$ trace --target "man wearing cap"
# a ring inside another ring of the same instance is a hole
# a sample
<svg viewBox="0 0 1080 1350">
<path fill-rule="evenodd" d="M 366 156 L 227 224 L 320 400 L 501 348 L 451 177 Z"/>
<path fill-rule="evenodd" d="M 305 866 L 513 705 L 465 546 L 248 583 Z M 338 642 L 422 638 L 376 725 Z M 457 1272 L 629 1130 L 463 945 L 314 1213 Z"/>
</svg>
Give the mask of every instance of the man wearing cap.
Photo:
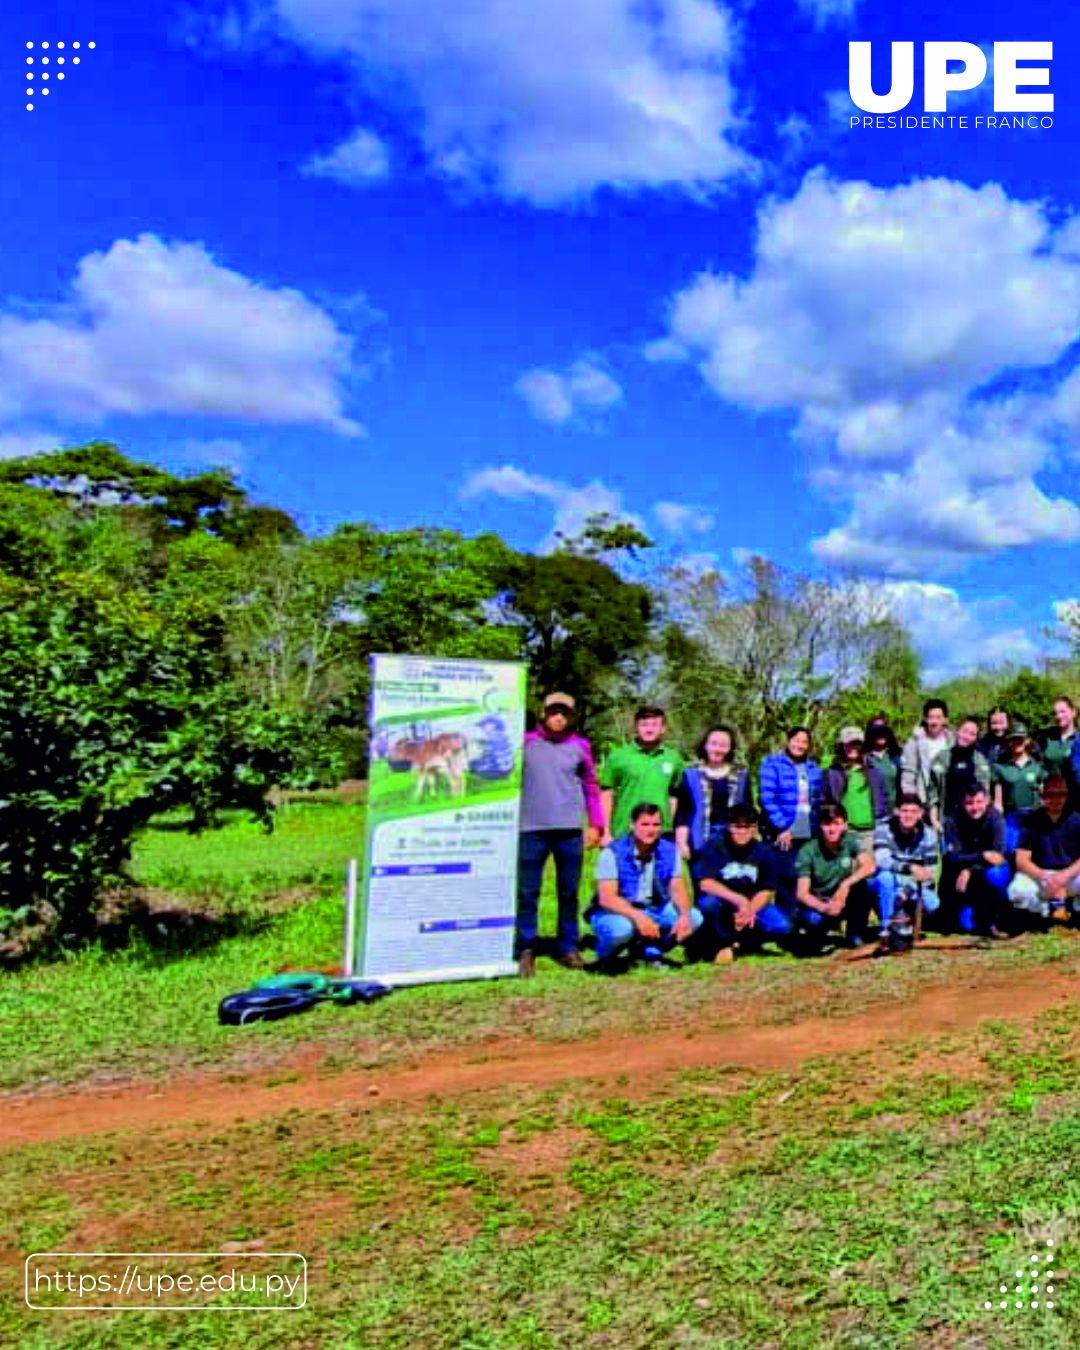
<svg viewBox="0 0 1080 1350">
<path fill-rule="evenodd" d="M 578 951 L 579 931 L 579 891 L 583 861 L 582 818 L 588 817 L 587 847 L 597 847 L 605 824 L 589 740 L 573 732 L 574 699 L 565 693 L 551 693 L 545 698 L 538 728 L 525 736 L 520 821 L 516 947 L 520 974 L 527 978 L 534 975 L 538 929 L 538 906 L 547 856 L 554 855 L 558 904 L 558 962 L 568 969 L 581 970 L 585 966 Z"/>
<path fill-rule="evenodd" d="M 602 842 L 605 846 L 630 831 L 632 808 L 646 802 L 655 804 L 660 808 L 663 832 L 672 832 L 677 803 L 677 794 L 686 765 L 678 750 L 665 746 L 666 722 L 664 709 L 653 705 L 638 707 L 635 716 L 635 742 L 615 747 L 601 769 L 600 780 L 606 828 Z"/>
<path fill-rule="evenodd" d="M 863 730 L 854 726 L 846 726 L 839 732 L 837 753 L 832 767 L 825 772 L 823 783 L 823 800 L 827 803 L 843 806 L 847 813 L 849 830 L 859 844 L 862 852 L 871 852 L 874 845 L 874 831 L 877 824 L 888 819 L 890 814 L 888 786 L 879 770 L 865 761 Z"/>
</svg>

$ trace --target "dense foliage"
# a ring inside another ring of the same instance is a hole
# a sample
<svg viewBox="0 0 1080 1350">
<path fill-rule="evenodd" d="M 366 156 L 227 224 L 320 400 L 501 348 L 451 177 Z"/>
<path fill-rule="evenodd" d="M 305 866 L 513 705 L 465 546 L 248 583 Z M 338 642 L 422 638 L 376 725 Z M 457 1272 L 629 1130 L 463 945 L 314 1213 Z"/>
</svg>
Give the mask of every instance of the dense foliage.
<svg viewBox="0 0 1080 1350">
<path fill-rule="evenodd" d="M 655 561 L 652 543 L 634 525 L 599 515 L 543 556 L 515 551 L 493 532 L 470 538 L 440 527 L 385 531 L 363 521 L 347 521 L 325 536 L 307 537 L 283 509 L 252 501 L 229 469 L 180 476 L 98 443 L 0 464 L 0 918 L 52 910 L 78 926 L 103 887 L 121 878 L 133 836 L 155 812 L 183 805 L 194 829 L 213 823 L 220 807 L 244 805 L 265 818 L 271 785 L 325 785 L 365 773 L 369 657 L 378 651 L 525 660 L 534 695 L 558 687 L 576 694 L 583 724 L 600 748 L 629 732 L 631 708 L 643 699 L 667 704 L 674 738 L 687 750 L 711 721 L 732 723 L 751 763 L 775 747 L 786 725 L 802 721 L 827 743 L 840 725 L 886 710 L 902 729 L 917 717 L 921 667 L 910 635 L 894 620 L 882 589 L 866 582 L 795 574 L 757 557 L 724 576 Z M 1045 724 L 1057 682 L 1012 668 L 971 677 L 955 701 L 958 713 L 1002 699 L 1033 725 Z"/>
</svg>

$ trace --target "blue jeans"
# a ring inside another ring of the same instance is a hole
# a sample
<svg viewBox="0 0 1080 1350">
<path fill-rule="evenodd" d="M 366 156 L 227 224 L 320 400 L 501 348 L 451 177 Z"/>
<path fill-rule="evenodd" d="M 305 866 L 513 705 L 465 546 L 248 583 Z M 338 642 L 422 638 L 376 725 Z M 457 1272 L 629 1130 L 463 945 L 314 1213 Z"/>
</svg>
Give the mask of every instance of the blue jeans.
<svg viewBox="0 0 1080 1350">
<path fill-rule="evenodd" d="M 875 894 L 882 928 L 887 927 L 895 912 L 898 892 L 902 897 L 905 892 L 918 892 L 920 884 L 909 876 L 901 876 L 889 871 L 880 871 L 871 878 L 869 883 Z M 927 913 L 934 913 L 940 907 L 940 900 L 930 883 L 921 883 L 921 891 L 923 910 Z"/>
<path fill-rule="evenodd" d="M 570 830 L 525 831 L 519 837 L 517 927 L 515 945 L 516 955 L 535 948 L 538 936 L 538 909 L 545 864 L 549 855 L 554 855 L 558 903 L 558 951 L 561 956 L 577 951 L 579 937 L 578 916 L 580 883 L 583 865 L 584 845 L 581 830 Z"/>
<path fill-rule="evenodd" d="M 955 883 L 961 869 L 948 856 L 943 863 L 941 879 L 941 891 L 958 930 L 964 933 L 985 932 L 990 926 L 1007 927 L 1011 921 L 1012 909 L 1007 893 L 1011 873 L 1008 864 L 976 867 L 972 869 L 967 889 L 962 895 L 955 890 Z"/>
<path fill-rule="evenodd" d="M 703 917 L 703 927 L 698 937 L 702 957 L 713 958 L 719 950 L 732 944 L 736 936 L 734 921 L 734 907 L 722 898 L 702 892 L 696 900 Z M 758 912 L 753 929 L 742 929 L 738 935 L 741 941 L 766 940 L 787 937 L 793 931 L 794 919 L 789 909 L 774 901 Z"/>
<path fill-rule="evenodd" d="M 626 949 L 637 937 L 637 930 L 630 918 L 599 908 L 589 910 L 588 917 L 597 938 L 597 960 L 601 961 Z M 644 911 L 660 928 L 659 938 L 639 941 L 645 944 L 644 953 L 648 960 L 679 945 L 672 936 L 672 930 L 680 912 L 672 901 L 661 907 L 647 907 Z M 704 921 L 701 911 L 695 907 L 690 910 L 691 932 L 696 932 Z"/>
</svg>

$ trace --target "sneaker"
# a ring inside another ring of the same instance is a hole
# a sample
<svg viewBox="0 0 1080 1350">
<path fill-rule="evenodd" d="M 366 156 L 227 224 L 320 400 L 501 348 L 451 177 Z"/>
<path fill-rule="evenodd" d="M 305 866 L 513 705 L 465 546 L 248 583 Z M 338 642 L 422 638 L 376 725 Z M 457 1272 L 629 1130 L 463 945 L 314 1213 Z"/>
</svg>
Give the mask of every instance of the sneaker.
<svg viewBox="0 0 1080 1350">
<path fill-rule="evenodd" d="M 573 951 L 561 954 L 556 957 L 557 963 L 568 970 L 577 971 L 581 971 L 585 969 L 585 963 L 581 955 L 576 951 Z"/>
<path fill-rule="evenodd" d="M 644 962 L 645 968 L 651 971 L 667 971 L 669 968 L 668 963 L 659 957 L 648 959 Z"/>
<path fill-rule="evenodd" d="M 733 947 L 727 947 L 720 950 L 714 959 L 713 964 L 718 966 L 722 966 L 732 964 L 735 960 L 735 952 Z"/>
<path fill-rule="evenodd" d="M 524 978 L 533 978 L 536 974 L 536 962 L 535 953 L 531 950 L 526 950 L 519 955 L 518 964 L 519 977 Z"/>
<path fill-rule="evenodd" d="M 1068 922 L 1069 916 L 1069 910 L 1063 905 L 1052 907 L 1049 914 L 1049 918 L 1052 923 L 1062 924 Z"/>
</svg>

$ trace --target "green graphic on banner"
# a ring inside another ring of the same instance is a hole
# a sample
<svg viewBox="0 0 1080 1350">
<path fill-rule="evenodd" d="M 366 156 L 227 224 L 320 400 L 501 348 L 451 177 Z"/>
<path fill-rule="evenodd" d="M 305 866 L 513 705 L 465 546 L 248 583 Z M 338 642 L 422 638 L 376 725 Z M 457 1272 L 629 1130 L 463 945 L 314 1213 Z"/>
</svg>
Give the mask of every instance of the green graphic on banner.
<svg viewBox="0 0 1080 1350">
<path fill-rule="evenodd" d="M 357 966 L 364 977 L 392 984 L 488 977 L 517 972 L 513 956 L 519 809 L 527 674 L 522 664 L 389 655 L 372 657 L 371 745 L 362 919 L 357 940 Z"/>
</svg>

